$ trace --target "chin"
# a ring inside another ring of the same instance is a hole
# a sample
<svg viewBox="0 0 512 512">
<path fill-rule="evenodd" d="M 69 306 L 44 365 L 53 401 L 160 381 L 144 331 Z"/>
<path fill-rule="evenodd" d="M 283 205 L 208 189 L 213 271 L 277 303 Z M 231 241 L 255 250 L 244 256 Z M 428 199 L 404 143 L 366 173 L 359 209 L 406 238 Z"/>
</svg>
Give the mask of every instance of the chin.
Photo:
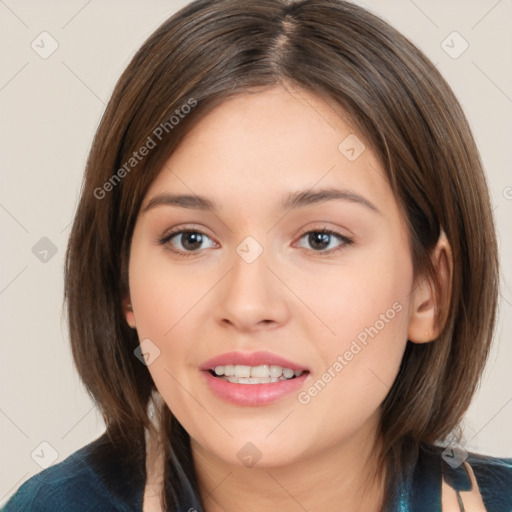
<svg viewBox="0 0 512 512">
<path fill-rule="evenodd" d="M 287 465 L 291 463 L 304 452 L 304 444 L 292 439 L 289 436 L 273 433 L 265 440 L 266 433 L 255 430 L 253 435 L 250 431 L 219 444 L 218 439 L 212 440 L 213 445 L 209 443 L 202 443 L 203 447 L 209 452 L 227 464 L 233 466 L 251 468 L 278 467 Z"/>
</svg>

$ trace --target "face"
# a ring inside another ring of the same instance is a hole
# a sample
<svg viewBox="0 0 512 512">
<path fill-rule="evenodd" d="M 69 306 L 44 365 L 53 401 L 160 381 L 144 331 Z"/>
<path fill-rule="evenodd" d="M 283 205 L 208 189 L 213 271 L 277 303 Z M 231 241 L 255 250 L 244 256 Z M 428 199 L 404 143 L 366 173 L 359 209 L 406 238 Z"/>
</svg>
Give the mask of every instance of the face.
<svg viewBox="0 0 512 512">
<path fill-rule="evenodd" d="M 191 130 L 149 188 L 136 223 L 130 252 L 129 281 L 131 308 L 125 315 L 148 353 L 148 369 L 162 397 L 198 447 L 230 464 L 243 465 L 251 457 L 261 465 L 276 466 L 307 458 L 376 431 L 380 406 L 396 377 L 407 340 L 413 309 L 413 270 L 405 223 L 379 161 L 348 118 L 311 93 L 277 87 L 233 97 L 211 111 Z M 211 202 L 210 208 L 196 198 L 200 196 Z M 178 202 L 170 196 L 193 196 Z"/>
</svg>

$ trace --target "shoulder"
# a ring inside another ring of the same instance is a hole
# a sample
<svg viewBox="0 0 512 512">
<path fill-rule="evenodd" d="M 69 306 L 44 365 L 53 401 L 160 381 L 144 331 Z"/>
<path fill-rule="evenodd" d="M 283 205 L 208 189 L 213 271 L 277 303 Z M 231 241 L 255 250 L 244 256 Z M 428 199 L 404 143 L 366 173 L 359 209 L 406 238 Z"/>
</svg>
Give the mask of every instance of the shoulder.
<svg viewBox="0 0 512 512">
<path fill-rule="evenodd" d="M 115 472 L 115 463 L 110 467 L 99 467 L 95 465 L 94 456 L 98 449 L 105 446 L 105 434 L 94 441 L 76 451 L 61 462 L 53 465 L 30 478 L 20 486 L 16 492 L 3 507 L 0 512 L 68 512 L 71 503 L 74 512 L 84 512 L 100 510 L 109 510 L 113 512 L 131 512 L 135 510 L 115 492 L 115 488 L 109 486 L 107 475 Z"/>
<path fill-rule="evenodd" d="M 443 477 L 452 488 L 464 494 L 472 492 L 480 495 L 487 512 L 512 512 L 512 458 L 500 458 L 481 454 L 460 452 L 461 456 L 459 461 L 453 458 L 454 450 L 450 450 L 450 457 L 446 456 L 442 463 L 442 469 Z M 478 489 L 474 489 L 475 482 Z"/>
<path fill-rule="evenodd" d="M 418 456 L 412 459 L 406 475 L 405 482 L 399 490 L 405 496 L 395 500 L 403 507 L 395 506 L 396 510 L 409 510 L 430 512 L 439 509 L 445 483 L 453 491 L 457 492 L 466 499 L 470 495 L 479 498 L 485 507 L 486 512 L 512 512 L 512 458 L 498 458 L 465 451 L 460 445 L 451 445 L 446 448 L 436 445 L 420 445 Z M 474 485 L 475 481 L 479 490 L 475 493 Z"/>
<path fill-rule="evenodd" d="M 512 458 L 500 458 L 471 453 L 469 453 L 467 460 L 473 471 L 484 502 L 488 512 L 510 512 L 512 509 Z"/>
</svg>

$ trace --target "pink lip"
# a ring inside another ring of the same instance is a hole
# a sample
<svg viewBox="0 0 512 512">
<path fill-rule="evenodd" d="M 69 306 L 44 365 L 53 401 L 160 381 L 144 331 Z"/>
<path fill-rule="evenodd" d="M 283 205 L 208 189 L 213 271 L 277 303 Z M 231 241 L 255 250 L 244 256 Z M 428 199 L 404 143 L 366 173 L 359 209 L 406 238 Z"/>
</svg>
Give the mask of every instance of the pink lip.
<svg viewBox="0 0 512 512">
<path fill-rule="evenodd" d="M 200 367 L 201 373 L 210 389 L 220 398 L 235 405 L 246 406 L 255 406 L 264 405 L 274 402 L 300 388 L 308 377 L 310 373 L 308 368 L 269 352 L 262 351 L 248 353 L 240 352 L 230 352 L 215 357 L 203 363 Z M 292 379 L 262 384 L 243 384 L 231 383 L 213 375 L 211 371 L 217 366 L 224 366 L 227 365 L 244 365 L 249 366 L 274 365 L 295 370 L 303 370 L 303 374 Z"/>
<path fill-rule="evenodd" d="M 220 398 L 230 403 L 241 406 L 257 406 L 269 404 L 299 389 L 304 383 L 309 376 L 309 372 L 305 373 L 298 377 L 273 383 L 259 384 L 241 384 L 231 383 L 220 378 L 213 376 L 208 369 L 201 372 L 210 390 Z"/>
<path fill-rule="evenodd" d="M 202 370 L 213 370 L 216 366 L 235 365 L 257 366 L 262 365 L 274 365 L 295 370 L 310 371 L 307 367 L 293 362 L 272 353 L 264 351 L 258 351 L 256 352 L 247 353 L 241 352 L 231 352 L 219 355 L 203 363 L 199 368 Z"/>
</svg>

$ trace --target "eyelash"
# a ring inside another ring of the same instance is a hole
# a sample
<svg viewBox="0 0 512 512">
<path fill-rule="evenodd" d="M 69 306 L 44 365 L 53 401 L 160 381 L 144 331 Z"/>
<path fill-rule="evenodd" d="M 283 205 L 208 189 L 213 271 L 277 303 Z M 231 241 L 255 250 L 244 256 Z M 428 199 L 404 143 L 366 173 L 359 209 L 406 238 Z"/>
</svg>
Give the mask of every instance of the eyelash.
<svg viewBox="0 0 512 512">
<path fill-rule="evenodd" d="M 345 247 L 354 244 L 353 240 L 335 231 L 325 228 L 320 228 L 318 229 L 313 229 L 303 233 L 298 240 L 301 240 L 305 236 L 312 233 L 320 233 L 329 235 L 334 237 L 343 243 L 339 246 L 328 251 L 321 251 L 307 250 L 308 252 L 312 252 L 316 255 L 323 256 L 330 256 Z M 189 228 L 181 228 L 168 233 L 157 241 L 161 245 L 168 245 L 172 238 L 183 233 L 187 233 L 200 234 L 209 238 L 211 238 L 202 230 L 195 227 Z M 178 251 L 174 249 L 169 245 L 168 249 L 179 257 L 183 257 L 185 258 L 197 255 L 200 251 Z"/>
</svg>

